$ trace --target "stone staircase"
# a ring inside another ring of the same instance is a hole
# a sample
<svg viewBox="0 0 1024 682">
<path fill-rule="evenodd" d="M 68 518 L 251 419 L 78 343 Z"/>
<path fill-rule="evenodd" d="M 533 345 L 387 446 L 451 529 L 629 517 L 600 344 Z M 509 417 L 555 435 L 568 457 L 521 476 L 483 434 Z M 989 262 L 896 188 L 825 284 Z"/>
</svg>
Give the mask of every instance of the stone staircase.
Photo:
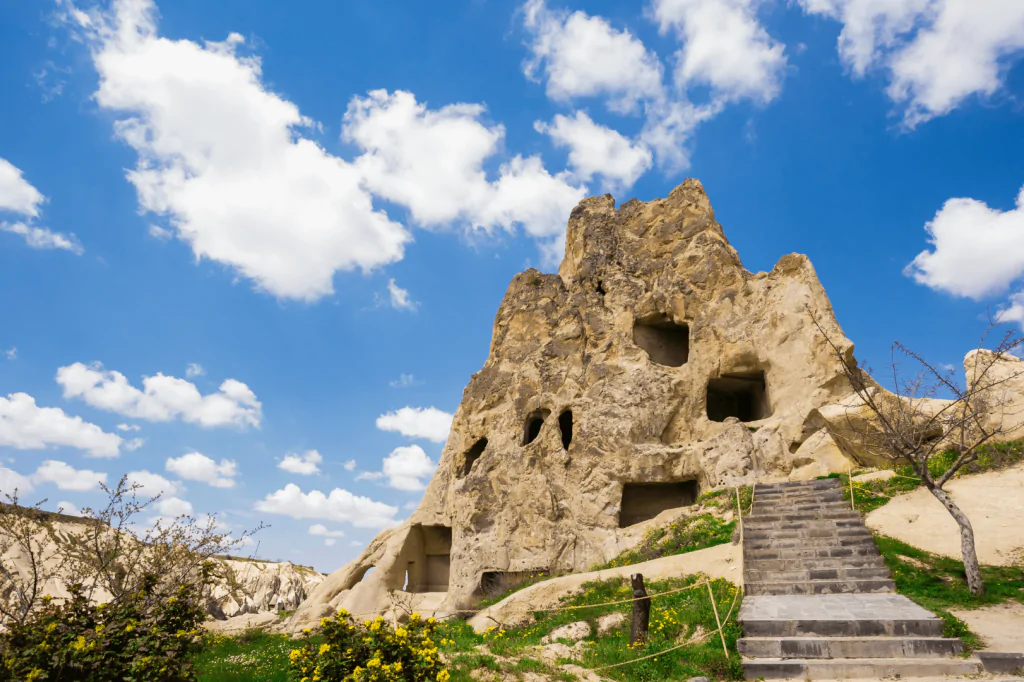
<svg viewBox="0 0 1024 682">
<path fill-rule="evenodd" d="M 739 616 L 746 636 L 737 642 L 747 679 L 829 679 L 903 677 L 976 674 L 982 670 L 978 660 L 957 658 L 963 648 L 959 640 L 942 638 L 942 620 L 897 593 L 890 573 L 859 513 L 850 509 L 837 479 L 758 485 L 751 515 L 744 518 L 744 578 L 746 595 Z"/>
</svg>

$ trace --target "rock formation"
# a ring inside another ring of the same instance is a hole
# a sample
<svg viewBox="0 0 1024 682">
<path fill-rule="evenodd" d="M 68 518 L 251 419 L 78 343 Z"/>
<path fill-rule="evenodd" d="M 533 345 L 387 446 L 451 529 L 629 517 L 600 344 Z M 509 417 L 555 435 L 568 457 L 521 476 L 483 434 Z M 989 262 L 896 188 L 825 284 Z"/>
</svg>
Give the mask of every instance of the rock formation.
<svg viewBox="0 0 1024 682">
<path fill-rule="evenodd" d="M 233 558 L 223 560 L 233 570 L 239 589 L 232 590 L 226 583 L 215 587 L 212 595 L 215 601 L 208 609 L 209 614 L 219 619 L 230 618 L 241 615 L 270 611 L 275 612 L 281 609 L 295 610 L 324 579 L 324 575 L 311 568 L 290 563 Z"/>
<path fill-rule="evenodd" d="M 784 255 L 771 272 L 750 274 L 724 235 L 700 182 L 690 179 L 665 198 L 646 203 L 631 199 L 617 210 L 611 195 L 586 199 L 570 214 L 565 257 L 556 276 L 529 270 L 514 277 L 497 313 L 488 360 L 467 386 L 437 470 L 418 509 L 399 527 L 381 532 L 357 559 L 330 576 L 300 608 L 292 624 L 299 629 L 338 606 L 355 613 L 381 612 L 395 606 L 442 611 L 468 607 L 493 584 L 528 573 L 580 571 L 607 560 L 636 543 L 650 524 L 693 502 L 700 491 L 761 480 L 809 478 L 848 466 L 822 424 L 807 420 L 819 407 L 844 400 L 851 392 L 839 362 L 812 321 L 812 315 L 852 361 L 852 345 L 844 336 L 810 261 L 803 255 Z"/>
</svg>

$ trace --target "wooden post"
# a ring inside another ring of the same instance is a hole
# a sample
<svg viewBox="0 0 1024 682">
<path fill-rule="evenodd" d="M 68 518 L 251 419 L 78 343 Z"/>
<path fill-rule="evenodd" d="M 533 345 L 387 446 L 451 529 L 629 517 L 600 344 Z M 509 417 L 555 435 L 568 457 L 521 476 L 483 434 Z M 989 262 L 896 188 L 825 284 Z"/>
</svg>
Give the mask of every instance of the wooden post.
<svg viewBox="0 0 1024 682">
<path fill-rule="evenodd" d="M 711 603 L 718 627 L 718 631 L 720 635 L 721 641 L 723 648 L 723 652 L 726 658 L 729 657 L 728 651 L 724 637 L 723 627 L 719 616 L 710 581 L 709 580 L 706 584 L 708 588 Z"/>
<path fill-rule="evenodd" d="M 633 604 L 630 645 L 645 644 L 647 640 L 650 615 L 650 599 L 647 595 L 644 585 L 642 574 L 637 573 L 630 576 L 634 599 Z"/>
</svg>

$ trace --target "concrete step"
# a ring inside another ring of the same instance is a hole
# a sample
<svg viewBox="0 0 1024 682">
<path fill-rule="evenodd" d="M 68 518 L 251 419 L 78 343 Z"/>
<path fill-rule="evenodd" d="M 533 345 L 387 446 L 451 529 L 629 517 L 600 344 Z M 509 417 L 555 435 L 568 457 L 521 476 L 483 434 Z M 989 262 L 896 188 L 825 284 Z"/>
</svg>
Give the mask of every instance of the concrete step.
<svg viewBox="0 0 1024 682">
<path fill-rule="evenodd" d="M 824 528 L 790 528 L 750 529 L 744 528 L 744 539 L 752 541 L 766 539 L 813 538 L 862 537 L 871 536 L 870 532 L 864 525 L 859 526 Z"/>
<path fill-rule="evenodd" d="M 748 637 L 738 640 L 737 645 L 739 651 L 743 656 L 752 658 L 803 659 L 897 658 L 901 657 L 916 658 L 949 657 L 960 655 L 963 647 L 960 640 L 937 637 L 781 637 L 777 638 L 757 637 Z"/>
<path fill-rule="evenodd" d="M 749 559 L 744 562 L 745 571 L 797 571 L 839 569 L 887 569 L 883 558 L 877 554 L 873 556 L 855 556 L 828 558 L 769 559 Z"/>
<path fill-rule="evenodd" d="M 746 582 L 802 582 L 812 580 L 843 580 L 890 579 L 890 570 L 886 567 L 844 567 L 824 569 L 784 570 L 759 570 L 745 565 L 744 570 L 744 578 Z"/>
<path fill-rule="evenodd" d="M 826 514 L 811 512 L 789 513 L 775 513 L 753 514 L 744 518 L 745 524 L 748 520 L 753 523 L 764 522 L 778 522 L 787 523 L 801 521 L 811 521 L 863 519 L 862 515 L 858 512 L 850 509 L 846 509 L 841 511 L 834 511 Z"/>
<path fill-rule="evenodd" d="M 841 481 L 837 479 L 823 479 L 811 481 L 800 481 L 784 482 L 765 484 L 757 484 L 754 491 L 755 497 L 760 494 L 777 491 L 809 489 L 824 489 L 840 487 Z"/>
<path fill-rule="evenodd" d="M 763 504 L 755 503 L 752 508 L 750 514 L 754 515 L 780 513 L 794 514 L 795 513 L 824 513 L 836 511 L 854 511 L 847 502 L 838 501 L 840 502 L 822 502 Z"/>
<path fill-rule="evenodd" d="M 744 549 L 754 550 L 767 549 L 806 548 L 848 547 L 869 545 L 875 547 L 873 538 L 869 533 L 864 535 L 800 538 L 801 537 L 786 538 L 744 539 Z"/>
<path fill-rule="evenodd" d="M 775 491 L 764 493 L 756 494 L 754 498 L 754 502 L 813 498 L 830 499 L 842 499 L 845 493 L 845 489 L 835 488 L 833 489 L 828 489 L 788 491 Z"/>
<path fill-rule="evenodd" d="M 896 591 L 893 579 L 875 579 L 817 580 L 774 582 L 745 582 L 745 593 L 750 596 L 767 595 L 816 595 L 870 593 L 887 593 Z"/>
<path fill-rule="evenodd" d="M 838 679 L 865 679 L 880 680 L 884 678 L 925 677 L 948 675 L 974 675 L 981 671 L 980 661 L 975 659 L 915 658 L 864 658 L 860 659 L 831 659 L 827 660 L 805 659 L 762 659 L 744 660 L 743 665 L 745 679 L 780 679 L 795 678 L 803 680 Z"/>
<path fill-rule="evenodd" d="M 834 519 L 828 518 L 810 519 L 794 521 L 771 521 L 753 520 L 759 517 L 744 517 L 743 522 L 745 531 L 755 531 L 773 529 L 818 529 L 841 528 L 865 528 L 863 518 L 844 518 Z"/>
<path fill-rule="evenodd" d="M 863 593 L 857 594 L 747 596 L 741 606 L 739 616 L 746 637 L 790 637 L 809 636 L 832 637 L 942 637 L 943 620 L 901 595 L 886 593 Z"/>
<path fill-rule="evenodd" d="M 861 557 L 875 557 L 880 556 L 877 547 L 873 543 L 867 544 L 833 547 L 804 547 L 744 548 L 744 560 L 780 559 L 785 560 L 797 560 L 807 558 L 835 558 L 856 556 Z"/>
</svg>

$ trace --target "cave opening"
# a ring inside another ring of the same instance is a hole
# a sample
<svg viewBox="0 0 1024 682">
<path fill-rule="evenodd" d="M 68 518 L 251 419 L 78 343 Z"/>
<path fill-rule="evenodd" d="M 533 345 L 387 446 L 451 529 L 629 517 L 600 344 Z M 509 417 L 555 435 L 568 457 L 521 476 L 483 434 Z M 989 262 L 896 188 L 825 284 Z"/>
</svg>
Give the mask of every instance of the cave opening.
<svg viewBox="0 0 1024 682">
<path fill-rule="evenodd" d="M 479 439 L 472 445 L 470 449 L 465 452 L 462 463 L 458 470 L 457 477 L 461 479 L 468 475 L 471 471 L 474 464 L 482 455 L 487 447 L 488 441 L 486 437 Z"/>
<path fill-rule="evenodd" d="M 663 511 L 689 506 L 695 503 L 699 493 L 699 485 L 697 480 L 655 483 L 624 483 L 619 518 L 619 527 L 624 528 L 654 518 Z"/>
<path fill-rule="evenodd" d="M 450 526 L 427 525 L 417 525 L 412 527 L 405 547 L 406 559 L 405 584 L 402 589 L 409 592 L 419 593 L 428 592 L 446 592 L 448 588 L 450 572 L 452 540 L 452 530 Z"/>
<path fill-rule="evenodd" d="M 550 414 L 550 410 L 546 409 L 539 409 L 529 414 L 524 425 L 523 446 L 528 445 L 536 440 L 546 419 Z"/>
<path fill-rule="evenodd" d="M 573 438 L 573 416 L 572 411 L 567 409 L 560 414 L 558 421 L 561 434 L 561 441 L 564 449 L 568 450 Z"/>
<path fill-rule="evenodd" d="M 635 321 L 633 329 L 633 342 L 645 351 L 652 362 L 667 366 L 676 367 L 683 366 L 688 360 L 690 342 L 688 325 L 675 323 L 666 317 Z"/>
<path fill-rule="evenodd" d="M 725 375 L 709 380 L 707 387 L 707 398 L 706 403 L 708 420 L 721 422 L 730 417 L 735 417 L 744 422 L 756 421 L 769 417 L 771 412 L 764 372 L 759 371 L 749 373 Z"/>
</svg>

